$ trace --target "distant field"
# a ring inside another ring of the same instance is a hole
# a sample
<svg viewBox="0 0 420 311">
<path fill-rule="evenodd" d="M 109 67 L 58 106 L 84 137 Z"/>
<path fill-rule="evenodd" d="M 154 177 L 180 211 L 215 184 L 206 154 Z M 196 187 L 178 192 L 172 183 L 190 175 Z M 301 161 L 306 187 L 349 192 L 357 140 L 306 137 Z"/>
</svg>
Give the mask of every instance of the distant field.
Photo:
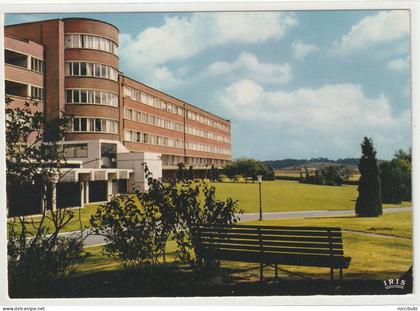
<svg viewBox="0 0 420 311">
<path fill-rule="evenodd" d="M 275 176 L 279 176 L 296 177 L 300 177 L 300 170 L 275 170 Z"/>
<path fill-rule="evenodd" d="M 262 183 L 262 204 L 264 212 L 300 211 L 317 210 L 339 210 L 354 209 L 356 200 L 358 195 L 357 190 L 357 186 L 343 185 L 345 186 L 322 186 L 318 185 L 302 184 L 292 181 L 278 180 L 276 181 L 266 181 Z M 259 208 L 259 202 L 258 183 L 213 183 L 212 185 L 216 186 L 216 193 L 221 198 L 231 197 L 239 201 L 239 207 L 246 212 L 257 212 Z M 411 202 L 403 202 L 402 204 L 394 205 L 384 204 L 384 208 L 406 206 L 411 206 Z"/>
<path fill-rule="evenodd" d="M 277 169 L 279 170 L 275 170 L 275 176 L 282 177 L 280 176 L 289 177 L 294 177 L 298 178 L 300 177 L 300 173 L 301 171 L 297 169 L 286 170 L 284 169 Z M 349 181 L 358 181 L 360 177 L 360 175 L 358 172 L 357 174 L 353 174 L 349 179 Z M 311 172 L 310 168 L 309 171 Z"/>
</svg>

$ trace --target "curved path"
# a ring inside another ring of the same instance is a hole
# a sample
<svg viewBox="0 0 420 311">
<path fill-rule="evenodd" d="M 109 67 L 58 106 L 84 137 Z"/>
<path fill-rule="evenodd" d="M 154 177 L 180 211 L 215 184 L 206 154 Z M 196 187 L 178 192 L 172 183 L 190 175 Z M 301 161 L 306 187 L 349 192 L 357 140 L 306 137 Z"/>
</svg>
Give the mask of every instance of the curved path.
<svg viewBox="0 0 420 311">
<path fill-rule="evenodd" d="M 319 217 L 336 216 L 350 216 L 355 215 L 354 208 L 353 210 L 329 210 L 307 211 L 283 212 L 273 212 L 263 213 L 263 220 L 274 219 L 297 218 Z M 398 208 L 384 208 L 383 211 L 385 213 L 392 213 L 405 212 L 412 211 L 412 207 L 402 207 Z M 246 213 L 240 216 L 240 221 L 250 221 L 259 219 L 259 213 Z"/>
<path fill-rule="evenodd" d="M 263 213 L 263 220 L 274 219 L 299 218 L 321 217 L 336 216 L 349 216 L 354 215 L 354 210 L 337 210 L 333 211 L 329 210 L 320 210 L 316 211 L 308 211 L 286 212 L 277 212 Z M 101 245 L 105 243 L 104 237 L 100 236 L 91 234 L 87 237 L 84 243 L 85 246 Z M 402 207 L 400 208 L 389 208 L 383 209 L 383 213 L 395 213 L 412 211 L 412 207 Z M 239 216 L 241 221 L 250 221 L 259 219 L 259 213 L 246 213 Z M 59 234 L 62 236 L 68 236 L 74 234 L 79 234 L 79 231 L 76 231 Z M 86 234 L 90 230 L 86 230 L 83 234 Z M 372 235 L 369 233 L 365 233 L 363 234 Z"/>
</svg>

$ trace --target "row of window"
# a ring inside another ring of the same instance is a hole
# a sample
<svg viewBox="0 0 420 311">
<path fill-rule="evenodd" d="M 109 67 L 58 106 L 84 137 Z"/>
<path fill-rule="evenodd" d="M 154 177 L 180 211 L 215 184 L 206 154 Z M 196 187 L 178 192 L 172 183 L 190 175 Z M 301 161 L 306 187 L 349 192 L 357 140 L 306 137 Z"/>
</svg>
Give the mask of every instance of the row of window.
<svg viewBox="0 0 420 311">
<path fill-rule="evenodd" d="M 124 96 L 133 100 L 150 106 L 159 109 L 175 114 L 180 116 L 184 116 L 184 109 L 176 105 L 166 102 L 165 101 L 148 94 L 124 85 Z"/>
<path fill-rule="evenodd" d="M 200 123 L 226 131 L 230 131 L 229 126 L 226 125 L 222 123 L 212 119 L 210 119 L 198 113 L 193 112 L 188 110 L 186 116 L 188 119 L 196 121 Z"/>
<path fill-rule="evenodd" d="M 207 152 L 212 153 L 216 153 L 221 154 L 230 155 L 230 149 L 225 148 L 213 145 L 204 144 L 195 142 L 187 141 L 186 142 L 186 149 L 197 151 Z"/>
<path fill-rule="evenodd" d="M 230 139 L 228 137 L 204 130 L 197 128 L 189 126 L 186 126 L 185 132 L 189 134 L 198 136 L 214 140 L 227 143 L 230 143 Z"/>
<path fill-rule="evenodd" d="M 64 144 L 63 147 L 63 154 L 65 158 L 87 158 L 88 156 L 88 145 L 86 144 Z"/>
<path fill-rule="evenodd" d="M 44 61 L 41 60 L 33 57 L 31 55 L 31 70 L 40 73 L 44 73 Z"/>
<path fill-rule="evenodd" d="M 108 52 L 112 53 L 116 55 L 117 53 L 117 45 L 111 40 L 107 38 L 101 37 L 96 35 L 78 34 L 65 34 L 65 48 L 83 48 L 99 50 Z"/>
<path fill-rule="evenodd" d="M 114 120 L 102 118 L 77 117 L 73 117 L 71 132 L 98 132 L 115 134 L 119 134 L 119 122 Z"/>
<path fill-rule="evenodd" d="M 184 140 L 176 138 L 171 138 L 158 135 L 130 130 L 125 130 L 125 140 L 128 141 L 140 143 L 171 147 L 180 148 L 184 148 Z M 210 145 L 199 143 L 194 142 L 186 141 L 185 148 L 191 150 L 230 155 L 230 149 L 223 148 L 218 146 Z"/>
<path fill-rule="evenodd" d="M 125 108 L 125 118 L 130 120 L 139 122 L 164 128 L 181 132 L 183 132 L 183 124 L 179 122 L 172 121 L 167 119 L 163 119 L 159 117 L 141 112 L 133 109 Z M 189 126 L 186 126 L 186 133 L 223 142 L 229 143 L 230 141 L 229 137 L 224 136 L 211 132 Z"/>
<path fill-rule="evenodd" d="M 81 76 L 96 77 L 110 79 L 116 81 L 118 80 L 118 73 L 116 69 L 110 66 L 102 64 L 97 63 L 83 62 L 66 62 L 65 72 L 66 76 Z"/>
<path fill-rule="evenodd" d="M 160 127 L 177 131 L 182 132 L 183 132 L 183 124 L 181 123 L 172 121 L 167 119 L 163 119 L 159 117 L 135 110 L 131 109 L 125 108 L 125 118 L 134 121 L 143 123 Z"/>
<path fill-rule="evenodd" d="M 153 107 L 159 109 L 181 116 L 184 116 L 184 108 L 178 106 L 164 101 L 160 99 L 146 93 L 130 87 L 124 85 L 124 96 L 131 99 Z M 194 120 L 207 125 L 227 131 L 230 130 L 228 126 L 217 121 L 203 116 L 203 115 L 189 111 L 187 111 L 186 117 L 189 119 Z"/>
<path fill-rule="evenodd" d="M 80 104 L 78 103 L 95 104 L 107 105 L 111 106 L 118 107 L 118 95 L 110 92 L 98 90 L 76 89 L 66 89 L 66 103 L 71 104 Z"/>
<path fill-rule="evenodd" d="M 183 140 L 175 138 L 173 138 L 165 137 L 148 133 L 132 131 L 133 130 L 126 130 L 125 133 L 125 140 L 128 141 L 146 144 L 150 144 L 155 145 L 172 147 L 177 148 L 183 148 Z"/>
<path fill-rule="evenodd" d="M 225 165 L 229 162 L 228 160 L 214 159 L 209 158 L 189 157 L 170 155 L 162 155 L 161 160 L 162 158 L 162 164 L 165 166 L 175 166 L 179 164 L 180 163 L 185 163 L 187 167 L 188 166 L 190 165 L 195 166 L 209 166 L 214 165 L 218 167 L 221 167 Z"/>
</svg>

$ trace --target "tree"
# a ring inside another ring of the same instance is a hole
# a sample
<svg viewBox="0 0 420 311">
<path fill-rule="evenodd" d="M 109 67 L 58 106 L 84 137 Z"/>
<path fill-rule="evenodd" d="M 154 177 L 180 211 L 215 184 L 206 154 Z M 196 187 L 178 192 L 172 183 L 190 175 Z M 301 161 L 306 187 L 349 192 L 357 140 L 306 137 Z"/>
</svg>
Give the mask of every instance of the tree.
<svg viewBox="0 0 420 311">
<path fill-rule="evenodd" d="M 180 181 L 184 181 L 185 177 L 185 171 L 184 173 L 185 168 L 185 164 L 181 162 L 177 164 L 178 168 L 177 173 L 177 180 Z"/>
<path fill-rule="evenodd" d="M 376 151 L 373 145 L 373 139 L 365 137 L 361 145 L 362 155 L 359 164 L 359 170 L 361 175 L 359 180 L 358 189 L 359 194 L 356 203 L 355 211 L 357 216 L 362 217 L 376 217 L 382 214 L 381 186 L 379 170 L 377 164 Z"/>
<path fill-rule="evenodd" d="M 251 177 L 256 180 L 257 175 L 263 175 L 264 180 L 274 180 L 275 176 L 273 168 L 269 165 L 266 165 L 260 161 L 250 158 L 240 158 L 228 164 L 224 169 L 224 173 L 232 179 L 237 175 L 241 175 L 243 177 Z"/>
<path fill-rule="evenodd" d="M 193 166 L 191 165 L 190 164 L 188 171 L 188 178 L 189 180 L 193 180 L 194 178 Z"/>
<path fill-rule="evenodd" d="M 7 168 L 6 175 L 7 209 L 9 218 L 8 223 L 8 265 L 9 293 L 11 297 L 25 297 L 36 296 L 39 291 L 48 290 L 47 282 L 54 279 L 64 277 L 75 271 L 78 265 L 83 259 L 82 247 L 84 242 L 80 235 L 65 238 L 58 235 L 74 218 L 74 212 L 69 210 L 61 209 L 47 211 L 48 203 L 48 190 L 55 186 L 51 185 L 51 180 L 60 181 L 60 172 L 65 168 L 65 160 L 62 149 L 57 143 L 63 135 L 68 123 L 68 118 L 64 117 L 47 123 L 45 117 L 42 112 L 36 112 L 37 102 L 27 102 L 21 107 L 11 107 L 12 99 L 6 98 L 6 162 Z M 38 222 L 32 221 L 27 215 L 31 213 L 27 204 L 32 203 L 25 197 L 32 197 L 29 190 L 37 195 L 36 199 L 41 208 L 41 215 Z M 47 219 L 52 225 L 46 226 Z"/>
<path fill-rule="evenodd" d="M 390 161 L 380 163 L 382 198 L 383 203 L 390 203 L 397 204 L 403 201 L 411 201 L 411 173 L 412 169 L 411 158 L 411 150 L 407 153 L 402 150 L 400 150 L 395 153 L 394 158 Z"/>
</svg>

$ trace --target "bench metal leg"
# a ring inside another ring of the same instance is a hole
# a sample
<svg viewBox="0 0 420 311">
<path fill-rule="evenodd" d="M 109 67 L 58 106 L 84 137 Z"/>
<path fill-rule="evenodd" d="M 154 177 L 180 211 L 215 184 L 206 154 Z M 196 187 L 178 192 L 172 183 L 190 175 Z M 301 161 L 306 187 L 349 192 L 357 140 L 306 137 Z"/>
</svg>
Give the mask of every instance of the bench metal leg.
<svg viewBox="0 0 420 311">
<path fill-rule="evenodd" d="M 218 265 L 218 275 L 221 276 L 222 275 L 221 270 L 221 262 L 219 259 L 217 263 Z"/>
<path fill-rule="evenodd" d="M 275 278 L 278 279 L 278 266 L 279 265 L 275 264 Z"/>
<path fill-rule="evenodd" d="M 260 263 L 260 281 L 263 281 L 263 265 L 264 264 Z"/>
<path fill-rule="evenodd" d="M 343 270 L 344 269 L 340 268 L 340 283 L 343 283 Z"/>
<path fill-rule="evenodd" d="M 333 281 L 334 279 L 334 273 L 333 268 L 330 268 L 330 280 Z"/>
</svg>

